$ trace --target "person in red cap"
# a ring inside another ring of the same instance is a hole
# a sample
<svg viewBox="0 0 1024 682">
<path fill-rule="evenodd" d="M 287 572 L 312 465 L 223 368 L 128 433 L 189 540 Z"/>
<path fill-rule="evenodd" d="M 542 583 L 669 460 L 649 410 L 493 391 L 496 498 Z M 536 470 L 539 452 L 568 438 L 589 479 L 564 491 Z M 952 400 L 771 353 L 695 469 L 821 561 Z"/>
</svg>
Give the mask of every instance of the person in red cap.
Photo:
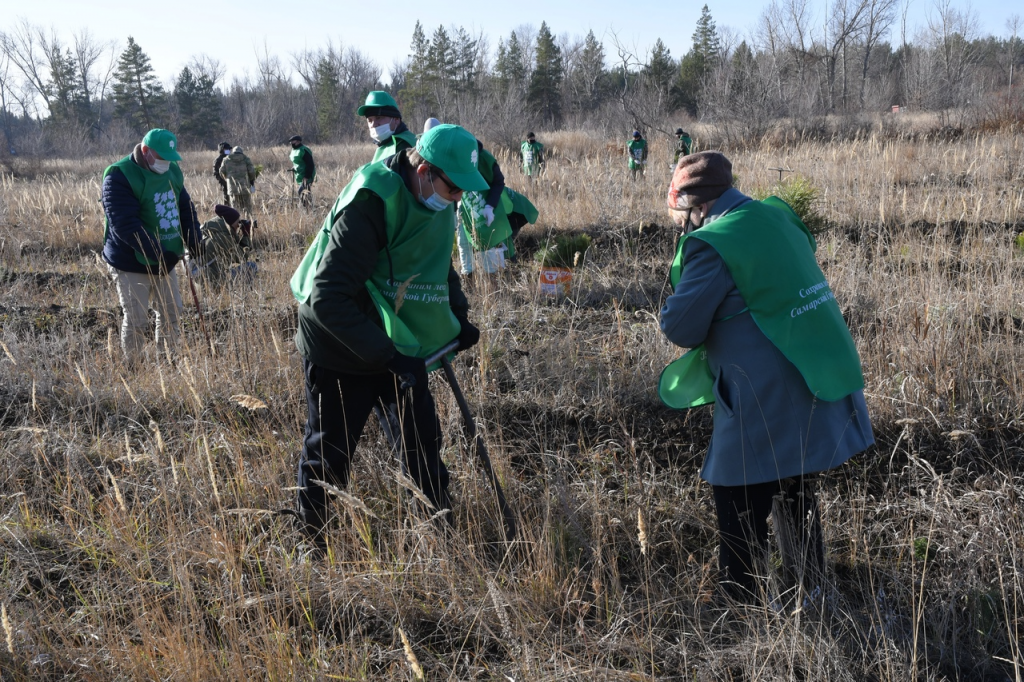
<svg viewBox="0 0 1024 682">
<path fill-rule="evenodd" d="M 788 205 L 774 197 L 756 202 L 733 187 L 732 165 L 720 151 L 708 151 L 681 157 L 667 195 L 672 219 L 684 229 L 669 275 L 673 290 L 661 311 L 661 329 L 672 343 L 691 350 L 663 370 L 658 393 L 668 406 L 683 409 L 714 403 L 713 432 L 700 476 L 711 484 L 720 528 L 719 567 L 724 595 L 747 603 L 762 593 L 767 568 L 769 515 L 773 515 L 787 583 L 813 593 L 823 588 L 824 548 L 814 475 L 836 467 L 874 443 L 863 392 L 863 378 L 856 348 L 827 281 L 815 259 L 815 239 Z"/>
<path fill-rule="evenodd" d="M 183 174 L 176 163 L 181 159 L 174 134 L 165 129 L 152 129 L 129 155 L 109 166 L 104 172 L 101 197 L 106 219 L 102 257 L 109 266 L 124 314 L 121 330 L 121 344 L 124 353 L 132 364 L 140 358 L 149 328 L 148 310 L 151 305 L 157 312 L 156 339 L 161 349 L 170 352 L 176 349 L 180 335 L 179 320 L 182 303 L 175 267 L 184 256 L 186 247 L 193 253 L 198 251 L 202 237 L 195 208 L 183 182 Z"/>
</svg>

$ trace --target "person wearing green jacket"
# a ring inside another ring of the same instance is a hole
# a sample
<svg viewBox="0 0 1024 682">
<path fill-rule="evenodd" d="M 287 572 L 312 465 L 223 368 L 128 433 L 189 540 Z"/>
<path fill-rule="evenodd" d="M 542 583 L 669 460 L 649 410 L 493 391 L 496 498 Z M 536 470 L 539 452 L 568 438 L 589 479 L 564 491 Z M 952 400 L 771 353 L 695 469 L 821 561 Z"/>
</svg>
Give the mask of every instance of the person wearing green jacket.
<svg viewBox="0 0 1024 682">
<path fill-rule="evenodd" d="M 392 155 L 404 149 L 415 147 L 416 137 L 403 122 L 396 101 L 386 91 L 371 91 L 367 96 L 364 104 L 357 109 L 357 115 L 366 118 L 370 136 L 377 145 L 377 149 L 372 160 L 375 162 Z"/>
<path fill-rule="evenodd" d="M 527 133 L 527 139 L 521 144 L 520 155 L 523 165 L 523 171 L 526 176 L 532 180 L 534 177 L 539 176 L 543 168 L 544 160 L 544 145 L 536 141 L 535 135 L 532 131 Z"/>
<path fill-rule="evenodd" d="M 307 208 L 311 208 L 313 204 L 311 189 L 316 177 L 316 168 L 312 153 L 303 143 L 301 135 L 294 135 L 289 140 L 291 148 L 290 159 L 292 163 L 295 181 L 299 186 L 299 196 L 300 204 Z"/>
<path fill-rule="evenodd" d="M 298 472 L 298 515 L 307 536 L 322 550 L 329 511 L 325 490 L 313 481 L 323 481 L 340 488 L 347 486 L 351 458 L 370 412 L 377 406 L 399 420 L 405 469 L 437 510 L 451 509 L 448 471 L 440 456 L 442 433 L 429 385 L 424 359 L 457 338 L 460 351 L 478 343 L 479 331 L 468 320 L 469 305 L 452 264 L 454 205 L 466 191 L 484 191 L 488 185 L 477 169 L 477 140 L 460 126 L 440 125 L 423 134 L 416 146 L 360 168 L 339 196 L 290 282 L 299 305 L 296 344 L 302 357 L 308 412 Z"/>
<path fill-rule="evenodd" d="M 691 153 L 692 140 L 688 133 L 681 128 L 677 128 L 676 133 L 677 139 L 674 156 L 673 165 L 673 169 L 677 165 L 680 158 Z"/>
<path fill-rule="evenodd" d="M 626 148 L 628 163 L 632 179 L 636 180 L 643 177 L 645 173 L 645 169 L 648 153 L 647 142 L 642 136 L 639 130 L 633 130 L 632 139 L 627 143 Z"/>
</svg>

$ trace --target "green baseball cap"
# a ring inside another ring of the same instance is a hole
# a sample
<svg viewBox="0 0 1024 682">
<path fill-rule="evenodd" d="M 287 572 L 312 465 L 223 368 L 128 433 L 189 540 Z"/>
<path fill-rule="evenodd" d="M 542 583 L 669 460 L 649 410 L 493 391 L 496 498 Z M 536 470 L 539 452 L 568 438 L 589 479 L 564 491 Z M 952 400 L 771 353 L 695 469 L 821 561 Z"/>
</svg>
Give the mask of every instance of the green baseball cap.
<svg viewBox="0 0 1024 682">
<path fill-rule="evenodd" d="M 401 118 L 401 114 L 393 97 L 388 93 L 384 91 L 371 91 L 367 96 L 364 104 L 357 109 L 357 115 L 361 117 L 374 115 L 389 116 L 397 118 Z"/>
<path fill-rule="evenodd" d="M 479 154 L 477 139 L 462 127 L 451 124 L 441 124 L 430 129 L 419 138 L 416 148 L 417 152 L 430 164 L 439 168 L 446 174 L 453 184 L 465 191 L 482 191 L 488 189 L 489 185 L 479 171 L 477 166 Z"/>
<path fill-rule="evenodd" d="M 177 140 L 175 135 L 166 129 L 151 129 L 142 140 L 142 144 L 150 148 L 162 159 L 169 161 L 180 161 L 182 158 L 177 149 Z"/>
</svg>

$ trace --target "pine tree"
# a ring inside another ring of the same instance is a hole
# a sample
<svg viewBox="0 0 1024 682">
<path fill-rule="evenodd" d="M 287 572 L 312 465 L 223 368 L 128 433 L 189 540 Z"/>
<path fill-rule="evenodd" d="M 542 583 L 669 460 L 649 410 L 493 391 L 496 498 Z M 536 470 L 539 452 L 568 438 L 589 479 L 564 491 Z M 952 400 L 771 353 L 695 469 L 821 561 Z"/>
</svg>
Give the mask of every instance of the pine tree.
<svg viewBox="0 0 1024 682">
<path fill-rule="evenodd" d="M 545 124 L 558 125 L 562 118 L 560 85 L 563 77 L 563 67 L 561 53 L 546 23 L 542 22 L 537 41 L 535 60 L 535 68 L 530 80 L 528 95 L 528 102 L 535 113 Z"/>
<path fill-rule="evenodd" d="M 210 142 L 220 131 L 222 127 L 219 97 L 214 88 L 214 82 L 206 75 L 200 74 L 197 78 L 189 68 L 185 67 L 179 75 L 175 85 L 174 97 L 178 112 L 177 134 L 188 138 Z"/>
<path fill-rule="evenodd" d="M 676 82 L 676 104 L 686 108 L 692 113 L 696 113 L 701 101 L 701 93 L 710 75 L 718 64 L 721 52 L 721 45 L 715 22 L 712 18 L 707 5 L 704 5 L 693 36 L 693 44 L 690 50 L 680 61 L 678 78 Z"/>
<path fill-rule="evenodd" d="M 50 57 L 50 77 L 47 87 L 47 99 L 49 104 L 50 118 L 51 123 L 58 124 L 64 124 L 87 118 L 85 97 L 81 90 L 76 63 L 70 51 L 61 52 L 58 48 Z"/>
<path fill-rule="evenodd" d="M 127 47 L 120 57 L 114 75 L 113 93 L 115 102 L 115 116 L 124 117 L 132 128 L 141 135 L 148 130 L 162 125 L 166 96 L 153 71 L 149 58 L 130 35 Z"/>
<path fill-rule="evenodd" d="M 527 69 L 523 50 L 517 34 L 513 31 L 506 43 L 499 42 L 499 46 L 495 64 L 494 72 L 499 84 L 500 89 L 506 92 L 510 90 L 525 95 L 527 82 Z"/>
<path fill-rule="evenodd" d="M 404 88 L 400 92 L 402 99 L 409 103 L 409 109 L 429 106 L 427 102 L 429 91 L 427 80 L 428 63 L 427 63 L 430 44 L 425 35 L 421 24 L 418 20 L 415 25 L 410 48 L 409 61 L 405 76 Z"/>
<path fill-rule="evenodd" d="M 676 71 L 676 67 L 669 50 L 658 37 L 649 60 L 642 70 L 642 74 L 648 87 L 652 88 L 662 97 L 667 99 Z"/>
<path fill-rule="evenodd" d="M 455 35 L 453 50 L 455 59 L 454 66 L 454 73 L 456 84 L 456 89 L 461 93 L 473 93 L 476 89 L 479 45 L 477 40 L 472 38 L 464 28 L 459 27 Z"/>
<path fill-rule="evenodd" d="M 592 110 L 600 104 L 606 88 L 607 73 L 605 67 L 604 47 L 590 30 L 585 39 L 584 46 L 573 74 L 572 80 L 574 97 L 574 104 L 577 110 L 584 111 Z"/>
<path fill-rule="evenodd" d="M 324 140 L 331 139 L 339 132 L 341 122 L 338 101 L 341 86 L 341 82 L 339 70 L 334 60 L 330 59 L 328 55 L 322 55 L 316 64 L 313 90 L 319 139 Z"/>
</svg>

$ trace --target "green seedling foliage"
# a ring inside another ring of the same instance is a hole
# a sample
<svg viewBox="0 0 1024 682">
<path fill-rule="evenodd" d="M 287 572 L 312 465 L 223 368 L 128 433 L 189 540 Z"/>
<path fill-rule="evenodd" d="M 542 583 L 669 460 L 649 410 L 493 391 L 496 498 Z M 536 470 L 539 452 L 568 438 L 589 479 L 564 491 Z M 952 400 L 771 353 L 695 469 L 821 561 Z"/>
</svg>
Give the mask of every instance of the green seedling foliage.
<svg viewBox="0 0 1024 682">
<path fill-rule="evenodd" d="M 807 178 L 800 176 L 795 176 L 776 185 L 768 190 L 755 190 L 752 194 L 753 198 L 760 200 L 774 195 L 786 202 L 800 218 L 812 234 L 816 236 L 828 226 L 825 218 L 818 210 L 820 199 L 820 190 Z"/>
<path fill-rule="evenodd" d="M 548 239 L 536 253 L 535 260 L 544 267 L 556 267 L 573 268 L 577 263 L 575 254 L 580 253 L 580 261 L 582 261 L 591 243 L 590 235 L 583 234 L 576 235 L 561 235 L 553 239 Z"/>
</svg>

